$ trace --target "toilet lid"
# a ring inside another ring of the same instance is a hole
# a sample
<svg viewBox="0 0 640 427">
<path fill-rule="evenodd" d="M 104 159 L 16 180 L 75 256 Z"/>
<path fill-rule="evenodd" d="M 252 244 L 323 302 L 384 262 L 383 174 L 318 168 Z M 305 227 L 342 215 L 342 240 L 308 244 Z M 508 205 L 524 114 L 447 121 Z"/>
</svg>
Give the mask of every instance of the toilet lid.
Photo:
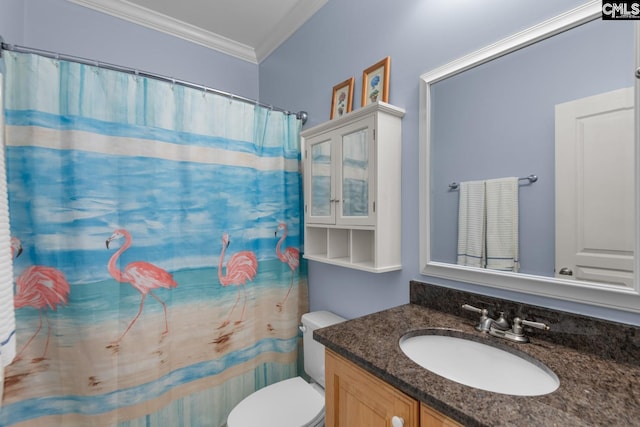
<svg viewBox="0 0 640 427">
<path fill-rule="evenodd" d="M 227 422 L 228 427 L 299 427 L 308 425 L 324 413 L 324 396 L 310 384 L 300 377 L 297 377 L 278 382 L 259 390 L 242 400 L 230 413 Z"/>
</svg>

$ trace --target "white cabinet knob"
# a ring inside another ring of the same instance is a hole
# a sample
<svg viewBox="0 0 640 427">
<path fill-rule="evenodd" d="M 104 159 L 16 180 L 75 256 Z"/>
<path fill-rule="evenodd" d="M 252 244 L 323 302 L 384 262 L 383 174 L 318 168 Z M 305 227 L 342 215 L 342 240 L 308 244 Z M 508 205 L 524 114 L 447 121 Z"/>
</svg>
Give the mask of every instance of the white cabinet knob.
<svg viewBox="0 0 640 427">
<path fill-rule="evenodd" d="M 402 427 L 404 426 L 404 422 L 403 418 L 397 416 L 393 416 L 391 422 L 392 420 L 392 427 Z"/>
</svg>

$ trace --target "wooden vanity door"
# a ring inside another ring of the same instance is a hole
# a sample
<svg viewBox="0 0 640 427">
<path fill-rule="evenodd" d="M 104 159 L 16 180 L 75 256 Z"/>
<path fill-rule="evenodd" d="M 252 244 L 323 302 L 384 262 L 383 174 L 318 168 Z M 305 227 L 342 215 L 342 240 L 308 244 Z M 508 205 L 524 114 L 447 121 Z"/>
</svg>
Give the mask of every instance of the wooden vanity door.
<svg viewBox="0 0 640 427">
<path fill-rule="evenodd" d="M 462 425 L 451 419 L 447 417 L 430 407 L 422 403 L 421 406 L 420 423 L 420 427 L 462 427 Z"/>
<path fill-rule="evenodd" d="M 402 418 L 404 422 L 403 427 L 419 427 L 419 403 L 415 400 L 375 377 L 330 350 L 326 350 L 325 362 L 326 366 L 326 418 L 325 423 L 327 427 L 392 427 L 392 420 L 394 416 Z"/>
</svg>

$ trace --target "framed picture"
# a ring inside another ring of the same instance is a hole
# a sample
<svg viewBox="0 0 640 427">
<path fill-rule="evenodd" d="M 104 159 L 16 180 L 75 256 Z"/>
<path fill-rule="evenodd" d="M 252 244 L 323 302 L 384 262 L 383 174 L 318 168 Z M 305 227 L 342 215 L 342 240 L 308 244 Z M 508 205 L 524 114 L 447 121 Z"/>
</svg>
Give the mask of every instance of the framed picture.
<svg viewBox="0 0 640 427">
<path fill-rule="evenodd" d="M 333 87 L 332 101 L 330 119 L 338 118 L 347 113 L 352 111 L 354 84 L 354 76 Z"/>
<path fill-rule="evenodd" d="M 388 102 L 390 63 L 390 57 L 388 56 L 375 64 L 364 70 L 362 84 L 362 99 L 361 106 L 365 106 L 371 103 L 378 101 Z"/>
</svg>

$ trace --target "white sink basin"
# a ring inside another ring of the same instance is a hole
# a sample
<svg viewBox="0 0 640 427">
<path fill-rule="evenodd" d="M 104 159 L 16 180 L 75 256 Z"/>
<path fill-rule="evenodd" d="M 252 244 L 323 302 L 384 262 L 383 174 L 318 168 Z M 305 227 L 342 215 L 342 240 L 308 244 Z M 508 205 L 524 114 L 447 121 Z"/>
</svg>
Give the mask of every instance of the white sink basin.
<svg viewBox="0 0 640 427">
<path fill-rule="evenodd" d="M 527 356 L 520 356 L 502 349 L 468 339 L 439 334 L 432 334 L 401 337 L 400 346 L 403 352 L 412 360 L 429 371 L 456 382 L 483 390 L 504 394 L 524 396 L 535 396 L 551 393 L 559 387 L 559 379 L 550 369 L 540 362 Z"/>
</svg>

